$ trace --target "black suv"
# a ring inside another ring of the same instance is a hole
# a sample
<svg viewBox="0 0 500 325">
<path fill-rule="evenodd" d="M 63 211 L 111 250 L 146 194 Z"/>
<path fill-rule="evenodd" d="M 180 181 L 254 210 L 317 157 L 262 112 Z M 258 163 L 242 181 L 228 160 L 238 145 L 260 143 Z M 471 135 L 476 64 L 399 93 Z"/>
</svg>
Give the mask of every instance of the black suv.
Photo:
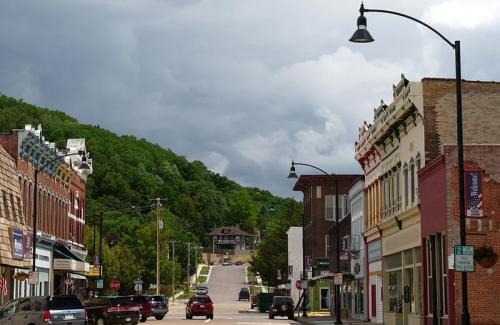
<svg viewBox="0 0 500 325">
<path fill-rule="evenodd" d="M 138 324 L 140 316 L 139 309 L 135 303 L 128 297 L 98 297 L 96 298 L 92 298 L 84 301 L 84 307 L 88 315 L 88 324 L 91 325 L 118 324 Z"/>
<path fill-rule="evenodd" d="M 294 303 L 292 298 L 287 296 L 275 296 L 274 295 L 272 304 L 269 309 L 269 318 L 273 320 L 275 316 L 283 316 L 287 317 L 292 320 L 294 319 Z"/>
<path fill-rule="evenodd" d="M 167 298 L 163 295 L 151 295 L 146 297 L 148 301 L 148 302 L 151 307 L 154 317 L 158 320 L 162 320 L 168 312 L 169 310 L 169 302 Z"/>
<path fill-rule="evenodd" d="M 248 288 L 244 287 L 245 288 L 241 288 L 239 294 L 238 299 L 239 301 L 244 300 L 250 301 L 250 293 Z"/>
</svg>

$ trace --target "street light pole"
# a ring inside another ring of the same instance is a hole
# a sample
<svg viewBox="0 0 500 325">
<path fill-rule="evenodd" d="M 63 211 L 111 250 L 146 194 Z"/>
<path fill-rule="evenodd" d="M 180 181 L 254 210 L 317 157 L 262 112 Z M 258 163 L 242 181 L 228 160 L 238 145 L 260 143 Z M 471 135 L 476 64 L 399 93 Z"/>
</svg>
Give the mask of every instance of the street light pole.
<svg viewBox="0 0 500 325">
<path fill-rule="evenodd" d="M 340 245 L 339 218 L 338 199 L 339 193 L 338 176 L 334 174 L 330 174 L 318 167 L 313 165 L 303 163 L 299 163 L 292 161 L 292 164 L 288 178 L 299 178 L 295 172 L 295 165 L 305 166 L 313 168 L 321 172 L 327 176 L 335 176 L 335 184 L 336 190 L 335 194 L 336 210 L 336 235 L 337 239 L 336 262 L 336 272 L 339 273 L 340 271 Z M 336 313 L 336 320 L 334 324 L 342 324 L 340 313 L 340 285 L 334 285 L 335 291 Z M 304 256 L 305 238 L 305 230 L 305 215 L 303 215 L 303 254 Z M 303 306 L 303 313 L 304 317 L 307 317 L 305 303 Z M 306 296 L 306 290 L 304 290 L 303 302 L 305 302 Z M 304 275 L 305 273 L 305 259 L 303 255 Z"/>
<path fill-rule="evenodd" d="M 42 171 L 49 165 L 56 161 L 64 158 L 69 156 L 80 155 L 82 156 L 82 162 L 79 168 L 81 170 L 90 169 L 90 167 L 87 163 L 87 157 L 85 151 L 79 151 L 76 153 L 71 153 L 59 156 L 55 158 L 50 160 L 40 167 L 35 169 L 34 176 L 34 190 L 33 213 L 33 223 L 32 232 L 33 230 L 32 239 L 32 271 L 35 272 L 36 270 L 36 253 L 37 231 L 37 219 L 38 215 L 37 211 L 38 207 L 38 174 Z M 32 294 L 35 295 L 35 286 L 37 285 L 32 285 Z"/>
<path fill-rule="evenodd" d="M 460 40 L 453 43 L 431 26 L 415 18 L 408 15 L 393 11 L 374 9 L 365 9 L 362 3 L 359 10 L 360 14 L 357 21 L 358 28 L 350 39 L 351 42 L 364 43 L 373 42 L 374 40 L 367 29 L 367 20 L 364 16 L 364 12 L 374 12 L 385 13 L 400 16 L 414 21 L 426 27 L 435 33 L 449 45 L 451 46 L 455 53 L 456 109 L 456 123 L 458 178 L 458 184 L 460 219 L 460 245 L 466 245 L 465 212 L 465 197 L 464 166 L 463 128 L 462 113 L 461 65 Z M 467 272 L 462 272 L 461 280 L 462 288 L 462 304 L 461 325 L 470 325 L 470 316 L 468 308 L 468 293 Z M 433 315 L 433 320 L 436 324 L 438 315 Z"/>
<path fill-rule="evenodd" d="M 159 295 L 160 293 L 160 238 L 160 219 L 159 215 L 160 203 L 160 198 L 156 198 L 156 217 L 157 221 L 156 234 L 156 294 Z"/>
</svg>

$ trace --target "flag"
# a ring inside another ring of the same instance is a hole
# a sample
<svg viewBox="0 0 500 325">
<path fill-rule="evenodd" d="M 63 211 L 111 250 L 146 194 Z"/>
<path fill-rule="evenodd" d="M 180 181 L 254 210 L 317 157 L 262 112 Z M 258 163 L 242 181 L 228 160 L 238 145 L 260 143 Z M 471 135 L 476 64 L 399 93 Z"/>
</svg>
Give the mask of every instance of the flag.
<svg viewBox="0 0 500 325">
<path fill-rule="evenodd" d="M 2 296 L 8 295 L 7 294 L 7 281 L 6 277 L 2 276 L 0 278 L 0 292 Z"/>
</svg>

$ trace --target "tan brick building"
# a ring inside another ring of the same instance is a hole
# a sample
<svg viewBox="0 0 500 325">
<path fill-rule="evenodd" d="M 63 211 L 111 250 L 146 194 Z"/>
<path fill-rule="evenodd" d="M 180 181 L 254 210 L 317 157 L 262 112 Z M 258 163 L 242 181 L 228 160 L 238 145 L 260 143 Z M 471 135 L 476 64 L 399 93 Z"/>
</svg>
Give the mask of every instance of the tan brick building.
<svg viewBox="0 0 500 325">
<path fill-rule="evenodd" d="M 16 165 L 14 160 L 1 145 L 0 148 L 0 276 L 5 278 L 7 288 L 4 290 L 0 290 L 0 304 L 3 305 L 9 300 L 13 298 L 13 290 L 14 276 L 16 268 L 22 268 L 29 267 L 30 263 L 30 257 L 24 249 L 25 241 L 28 235 L 28 231 L 25 220 L 22 197 L 17 175 Z"/>
</svg>

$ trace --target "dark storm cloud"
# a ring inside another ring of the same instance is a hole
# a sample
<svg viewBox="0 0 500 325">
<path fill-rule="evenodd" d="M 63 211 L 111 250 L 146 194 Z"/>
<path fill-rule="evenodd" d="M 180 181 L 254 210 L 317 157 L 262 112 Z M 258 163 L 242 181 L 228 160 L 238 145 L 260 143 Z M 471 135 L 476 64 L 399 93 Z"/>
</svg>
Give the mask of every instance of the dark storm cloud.
<svg viewBox="0 0 500 325">
<path fill-rule="evenodd" d="M 389 103 L 393 85 L 402 73 L 414 81 L 424 76 L 453 77 L 453 51 L 432 33 L 398 17 L 389 17 L 374 13 L 368 16 L 368 25 L 377 42 L 367 45 L 348 44 L 347 40 L 354 30 L 359 1 L 299 0 L 206 0 L 195 1 L 179 0 L 174 1 L 13 1 L 0 3 L 0 37 L 2 56 L 0 63 L 0 91 L 36 104 L 62 110 L 87 123 L 98 124 L 120 134 L 132 134 L 173 149 L 177 153 L 205 162 L 208 167 L 246 185 L 264 188 L 283 196 L 290 196 L 292 186 L 286 178 L 291 159 L 320 166 L 329 172 L 360 172 L 352 149 L 362 120 L 372 120 L 373 109 L 383 97 Z M 470 9 L 467 1 L 371 1 L 367 6 L 404 11 L 414 16 L 427 19 L 451 39 L 462 39 L 464 78 L 500 80 L 499 49 L 490 44 L 496 33 L 493 22 L 499 20 L 499 10 L 494 1 L 473 2 L 480 8 L 494 8 L 487 13 Z M 441 19 L 443 10 L 459 17 L 466 11 L 471 12 L 466 25 L 450 19 Z M 305 169 L 301 173 L 314 173 Z"/>
</svg>

